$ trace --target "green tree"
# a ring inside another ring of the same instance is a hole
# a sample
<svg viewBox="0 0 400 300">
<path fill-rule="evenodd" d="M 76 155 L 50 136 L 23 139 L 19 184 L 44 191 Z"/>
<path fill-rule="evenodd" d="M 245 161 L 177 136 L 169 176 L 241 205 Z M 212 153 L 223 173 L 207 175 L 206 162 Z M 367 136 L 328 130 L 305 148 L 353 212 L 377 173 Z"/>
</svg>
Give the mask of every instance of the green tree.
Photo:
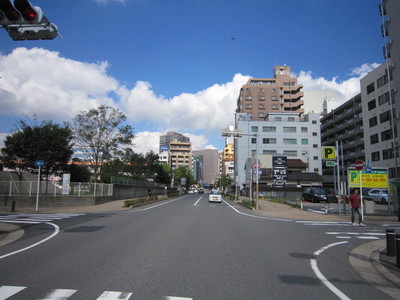
<svg viewBox="0 0 400 300">
<path fill-rule="evenodd" d="M 36 119 L 33 125 L 28 124 L 26 121 L 20 120 L 17 124 L 18 129 L 6 137 L 4 142 L 5 146 L 1 150 L 2 156 L 2 160 L 5 166 L 11 168 L 16 169 L 20 175 L 20 181 L 22 178 L 22 172 L 28 168 L 35 168 L 35 162 L 41 159 L 45 163 L 42 169 L 43 174 L 47 176 L 57 171 L 65 170 L 73 152 L 72 149 L 72 131 L 68 125 L 62 125 L 56 124 L 51 121 L 44 121 L 38 125 Z"/>
<path fill-rule="evenodd" d="M 132 145 L 134 137 L 133 128 L 129 125 L 124 124 L 126 120 L 126 116 L 118 109 L 102 105 L 96 109 L 92 109 L 86 112 L 82 112 L 73 118 L 72 126 L 74 135 L 74 141 L 78 150 L 85 154 L 86 160 L 90 163 L 95 175 L 95 181 L 98 177 L 101 172 L 101 166 L 107 161 L 116 156 L 123 147 Z"/>
<path fill-rule="evenodd" d="M 71 176 L 70 179 L 71 182 L 89 182 L 91 177 L 91 173 L 88 167 L 78 160 L 80 159 L 73 159 L 72 163 L 69 166 L 69 172 Z"/>
<path fill-rule="evenodd" d="M 191 170 L 186 167 L 182 166 L 177 168 L 173 171 L 174 175 L 174 186 L 181 186 L 181 180 L 182 178 L 186 178 L 186 185 L 184 185 L 186 189 L 190 189 L 189 188 L 191 185 L 196 183 L 196 181 L 193 176 Z"/>
</svg>

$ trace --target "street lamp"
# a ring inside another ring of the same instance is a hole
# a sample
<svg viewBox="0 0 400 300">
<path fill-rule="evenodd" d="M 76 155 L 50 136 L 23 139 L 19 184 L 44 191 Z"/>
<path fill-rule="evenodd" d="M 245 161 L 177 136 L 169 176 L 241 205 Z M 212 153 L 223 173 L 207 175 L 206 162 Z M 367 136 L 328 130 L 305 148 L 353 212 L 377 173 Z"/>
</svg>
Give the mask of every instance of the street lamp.
<svg viewBox="0 0 400 300">
<path fill-rule="evenodd" d="M 259 184 L 259 169 L 260 163 L 259 165 L 258 148 L 258 133 L 248 134 L 243 133 L 241 132 L 237 129 L 226 129 L 222 131 L 222 136 L 225 137 L 233 137 L 240 138 L 243 136 L 252 136 L 256 137 L 256 160 L 255 164 L 256 174 L 256 211 L 258 208 L 258 204 Z M 236 177 L 237 175 L 235 171 L 235 200 L 237 200 L 237 184 Z M 251 183 L 250 192 L 252 189 L 252 185 Z M 252 167 L 253 169 L 254 165 L 254 163 Z M 235 168 L 236 170 L 236 165 Z"/>
</svg>

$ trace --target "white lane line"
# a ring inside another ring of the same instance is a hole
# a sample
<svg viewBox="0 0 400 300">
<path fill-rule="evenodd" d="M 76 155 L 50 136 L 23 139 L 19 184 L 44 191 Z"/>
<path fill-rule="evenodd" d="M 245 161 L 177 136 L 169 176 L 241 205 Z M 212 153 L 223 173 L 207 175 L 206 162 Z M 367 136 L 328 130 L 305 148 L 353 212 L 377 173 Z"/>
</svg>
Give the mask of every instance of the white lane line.
<svg viewBox="0 0 400 300">
<path fill-rule="evenodd" d="M 99 298 L 96 299 L 98 300 L 120 300 L 129 299 L 133 293 L 123 292 L 105 291 L 105 292 L 101 294 Z"/>
<path fill-rule="evenodd" d="M 34 221 L 30 221 L 14 220 L 1 220 L 2 223 L 14 223 L 29 224 L 39 224 L 42 222 Z"/>
<path fill-rule="evenodd" d="M 77 290 L 69 289 L 56 289 L 45 295 L 45 298 L 41 298 L 41 300 L 64 300 L 71 296 L 75 293 L 77 292 Z"/>
<path fill-rule="evenodd" d="M 165 300 L 188 300 L 194 299 L 192 298 L 180 297 L 167 296 L 166 295 Z"/>
<path fill-rule="evenodd" d="M 43 224 L 47 224 L 50 225 L 54 227 L 54 231 L 53 234 L 52 234 L 46 238 L 38 242 L 26 247 L 16 251 L 0 256 L 0 259 L 2 259 L 15 254 L 28 250 L 45 242 L 56 236 L 59 232 L 60 230 L 59 226 L 53 223 L 52 223 L 47 222 Z"/>
<path fill-rule="evenodd" d="M 27 287 L 19 286 L 1 286 L 0 289 L 0 299 L 6 299 L 17 293 L 26 288 Z"/>
<path fill-rule="evenodd" d="M 205 194 L 204 194 L 195 202 L 194 206 L 199 206 L 197 205 L 198 203 L 202 198 Z"/>
<path fill-rule="evenodd" d="M 241 212 L 233 206 L 229 204 L 229 203 L 224 200 L 222 200 L 222 201 L 239 214 L 255 218 L 271 220 L 284 221 L 288 222 L 292 222 L 294 220 L 278 218 L 274 218 L 262 216 L 248 214 Z"/>
<path fill-rule="evenodd" d="M 180 200 L 188 196 L 183 196 L 185 197 L 182 197 L 168 201 L 164 202 L 154 205 L 144 208 L 140 209 L 135 209 L 128 211 L 126 211 L 126 213 L 130 213 L 134 212 L 150 210 L 151 209 L 164 205 Z"/>
<path fill-rule="evenodd" d="M 329 289 L 342 300 L 350 300 L 350 298 L 348 297 L 331 283 L 327 280 L 325 276 L 321 273 L 317 265 L 317 263 L 316 259 L 310 259 L 310 263 L 311 267 L 316 275 L 325 286 Z M 343 242 L 333 243 L 323 247 L 313 253 L 316 257 L 326 250 L 332 247 L 339 245 L 349 243 L 346 241 Z"/>
</svg>

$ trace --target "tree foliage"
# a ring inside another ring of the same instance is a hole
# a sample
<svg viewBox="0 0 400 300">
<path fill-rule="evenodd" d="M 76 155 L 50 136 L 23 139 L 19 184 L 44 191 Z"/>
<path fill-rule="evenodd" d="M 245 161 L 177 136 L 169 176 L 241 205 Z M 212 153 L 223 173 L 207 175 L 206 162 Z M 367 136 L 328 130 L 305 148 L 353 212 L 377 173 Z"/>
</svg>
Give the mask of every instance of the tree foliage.
<svg viewBox="0 0 400 300">
<path fill-rule="evenodd" d="M 181 186 L 181 180 L 182 178 L 186 178 L 186 183 L 185 188 L 188 189 L 189 189 L 190 186 L 196 183 L 196 181 L 190 169 L 187 168 L 182 166 L 177 168 L 173 171 L 174 175 L 174 186 Z"/>
<path fill-rule="evenodd" d="M 122 112 L 115 108 L 102 105 L 96 109 L 92 109 L 86 112 L 82 112 L 74 117 L 72 124 L 74 135 L 74 141 L 78 150 L 85 155 L 84 160 L 90 162 L 95 174 L 95 180 L 100 173 L 100 169 L 103 164 L 117 154 L 123 147 L 132 145 L 134 137 L 133 128 L 129 125 L 123 125 L 127 118 Z"/>
<path fill-rule="evenodd" d="M 5 166 L 11 168 L 16 169 L 20 174 L 20 180 L 23 171 L 29 168 L 36 168 L 35 162 L 41 160 L 45 163 L 42 169 L 43 175 L 48 175 L 60 170 L 65 170 L 73 152 L 72 149 L 72 131 L 68 125 L 62 125 L 56 124 L 51 121 L 43 121 L 43 123 L 30 125 L 27 121 L 20 120 L 17 124 L 17 130 L 7 136 L 4 142 L 5 147 L 1 149 L 2 157 Z"/>
</svg>

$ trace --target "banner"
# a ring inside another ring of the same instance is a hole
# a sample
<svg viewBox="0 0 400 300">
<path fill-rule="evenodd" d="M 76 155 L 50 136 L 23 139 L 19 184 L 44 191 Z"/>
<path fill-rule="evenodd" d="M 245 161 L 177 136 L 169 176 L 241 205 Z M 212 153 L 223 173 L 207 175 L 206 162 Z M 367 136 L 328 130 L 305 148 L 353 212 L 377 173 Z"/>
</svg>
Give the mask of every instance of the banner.
<svg viewBox="0 0 400 300">
<path fill-rule="evenodd" d="M 361 172 L 362 188 L 383 188 L 387 189 L 389 184 L 388 171 L 387 169 L 373 169 L 369 172 L 356 170 L 354 169 L 348 169 L 348 183 L 350 188 L 355 188 L 360 187 L 360 172 Z"/>
</svg>

